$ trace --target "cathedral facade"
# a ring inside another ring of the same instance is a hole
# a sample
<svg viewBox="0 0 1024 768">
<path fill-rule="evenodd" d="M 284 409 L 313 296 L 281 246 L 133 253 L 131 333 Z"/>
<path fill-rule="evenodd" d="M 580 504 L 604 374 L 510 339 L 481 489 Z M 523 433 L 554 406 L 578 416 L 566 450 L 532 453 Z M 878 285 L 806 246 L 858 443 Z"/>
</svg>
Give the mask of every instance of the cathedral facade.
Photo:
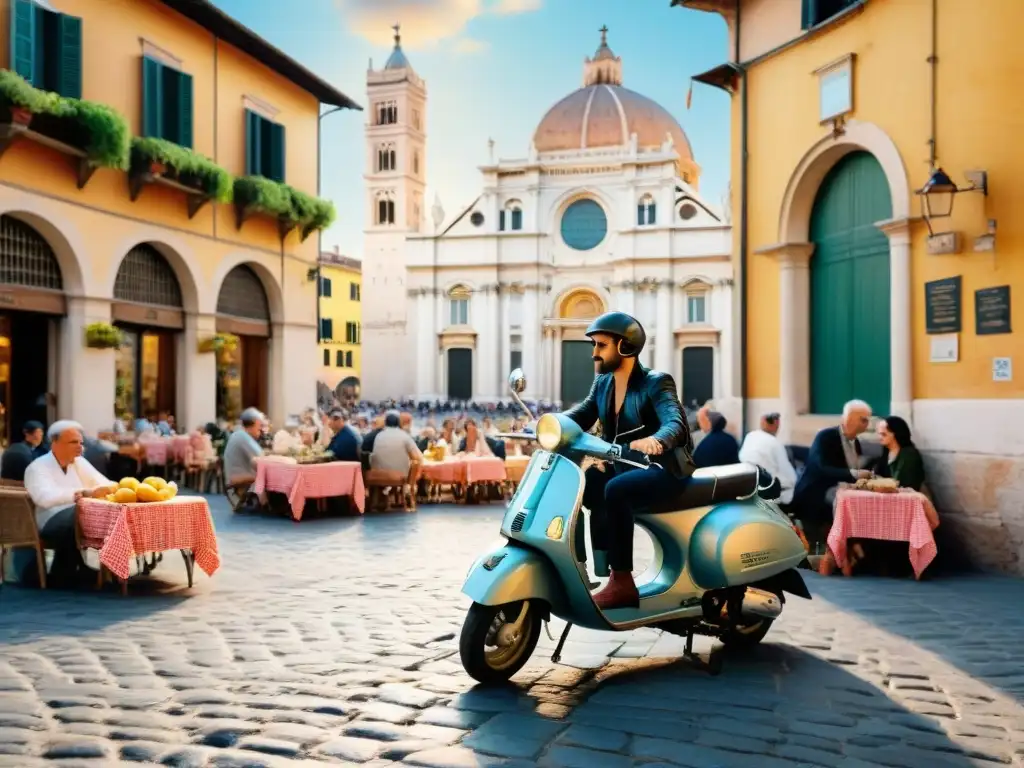
<svg viewBox="0 0 1024 768">
<path fill-rule="evenodd" d="M 604 29 L 595 56 L 584 60 L 582 86 L 551 107 L 538 123 L 525 158 L 491 160 L 482 168 L 479 196 L 457 209 L 446 212 L 437 198 L 426 209 L 426 87 L 402 51 L 399 36 L 384 68 L 368 72 L 367 176 L 368 215 L 363 258 L 363 392 L 365 397 L 489 401 L 507 398 L 505 379 L 510 368 L 521 367 L 527 372 L 529 397 L 570 404 L 586 396 L 594 375 L 585 329 L 594 316 L 614 308 L 634 314 L 646 327 L 649 340 L 640 361 L 674 376 L 685 404 L 734 399 L 731 232 L 727 214 L 708 204 L 699 194 L 700 171 L 683 128 L 661 105 L 623 86 L 622 60 L 610 50 Z"/>
</svg>

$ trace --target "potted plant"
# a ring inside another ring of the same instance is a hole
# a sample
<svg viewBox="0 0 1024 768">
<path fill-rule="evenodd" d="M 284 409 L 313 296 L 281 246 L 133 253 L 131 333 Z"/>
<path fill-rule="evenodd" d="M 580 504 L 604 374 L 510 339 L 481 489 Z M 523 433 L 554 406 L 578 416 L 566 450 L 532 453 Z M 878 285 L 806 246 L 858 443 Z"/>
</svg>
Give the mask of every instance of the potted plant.
<svg viewBox="0 0 1024 768">
<path fill-rule="evenodd" d="M 88 325 L 85 329 L 86 347 L 96 349 L 117 349 L 121 347 L 124 340 L 123 335 L 120 330 L 111 324 L 106 322 L 96 322 Z"/>
<path fill-rule="evenodd" d="M 168 178 L 218 202 L 227 202 L 231 200 L 231 177 L 229 173 L 205 156 L 166 140 L 151 137 L 143 138 L 135 137 L 131 143 L 131 173 L 147 173 Z"/>
<path fill-rule="evenodd" d="M 4 115 L 10 123 L 24 127 L 28 127 L 35 115 L 44 111 L 55 101 L 54 97 L 33 87 L 17 74 L 8 70 L 0 70 L 0 104 L 3 108 Z"/>
</svg>

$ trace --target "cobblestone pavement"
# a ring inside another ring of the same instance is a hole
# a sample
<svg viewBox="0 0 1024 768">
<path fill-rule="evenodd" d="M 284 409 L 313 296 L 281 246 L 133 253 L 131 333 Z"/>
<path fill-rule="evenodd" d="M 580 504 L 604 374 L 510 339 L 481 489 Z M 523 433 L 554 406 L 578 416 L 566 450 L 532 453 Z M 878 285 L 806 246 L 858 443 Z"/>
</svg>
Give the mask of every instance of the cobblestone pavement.
<svg viewBox="0 0 1024 768">
<path fill-rule="evenodd" d="M 548 662 L 553 643 L 547 639 L 513 688 L 475 689 L 458 662 L 457 637 L 467 604 L 459 584 L 474 556 L 496 537 L 500 507 L 422 509 L 418 514 L 302 521 L 231 517 L 219 500 L 215 505 L 224 569 L 186 591 L 180 559 L 168 555 L 156 574 L 165 584 L 133 583 L 130 594 L 44 593 L 0 587 L 0 766 L 157 764 L 187 766 L 361 765 L 366 766 L 567 766 L 581 768 L 790 766 L 927 768 L 1020 765 L 1024 754 L 1024 582 L 985 577 L 925 582 L 808 577 L 815 601 L 792 600 L 762 647 L 744 657 L 726 659 L 724 672 L 715 679 L 678 660 L 682 640 L 650 630 L 618 634 L 573 630 L 562 667 Z"/>
</svg>

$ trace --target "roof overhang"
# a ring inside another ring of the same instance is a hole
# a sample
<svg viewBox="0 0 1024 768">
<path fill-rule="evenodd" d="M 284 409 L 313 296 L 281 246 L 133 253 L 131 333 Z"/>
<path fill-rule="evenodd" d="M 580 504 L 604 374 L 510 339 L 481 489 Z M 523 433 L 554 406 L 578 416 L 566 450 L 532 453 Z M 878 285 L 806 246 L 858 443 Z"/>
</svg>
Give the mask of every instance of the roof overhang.
<svg viewBox="0 0 1024 768">
<path fill-rule="evenodd" d="M 726 62 L 708 71 L 695 75 L 691 79 L 697 82 L 717 88 L 731 94 L 735 92 L 738 79 L 742 73 L 742 69 L 737 64 L 730 62 Z"/>
<path fill-rule="evenodd" d="M 728 15 L 734 12 L 736 4 L 736 0 L 672 0 L 670 7 L 682 7 L 695 10 L 709 12 L 716 12 L 724 15 Z"/>
<path fill-rule="evenodd" d="M 207 30 L 217 38 L 235 47 L 317 98 L 321 103 L 341 108 L 358 110 L 362 109 L 356 102 L 233 18 L 222 11 L 207 0 L 159 0 L 166 6 Z"/>
</svg>

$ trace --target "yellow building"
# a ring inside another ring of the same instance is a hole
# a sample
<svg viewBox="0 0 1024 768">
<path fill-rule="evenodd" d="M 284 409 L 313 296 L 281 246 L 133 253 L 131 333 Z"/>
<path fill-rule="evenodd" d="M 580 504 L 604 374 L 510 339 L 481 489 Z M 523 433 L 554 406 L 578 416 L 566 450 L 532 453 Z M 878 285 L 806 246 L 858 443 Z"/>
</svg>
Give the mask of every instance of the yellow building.
<svg viewBox="0 0 1024 768">
<path fill-rule="evenodd" d="M 320 309 L 320 382 L 334 391 L 341 385 L 346 391 L 344 400 L 357 395 L 360 387 L 362 316 L 361 291 L 361 261 L 341 255 L 336 248 L 334 252 L 323 252 L 320 259 L 321 281 L 319 305 Z"/>
<path fill-rule="evenodd" d="M 277 422 L 314 402 L 316 369 L 309 359 L 316 342 L 315 295 L 318 233 L 334 216 L 333 206 L 316 198 L 320 103 L 359 109 L 350 99 L 204 0 L 5 0 L 0 17 L 0 115 L 0 391 L 2 442 L 28 418 L 75 417 L 91 431 L 110 430 L 117 415 L 168 411 L 189 428 L 252 404 L 266 409 Z"/>
<path fill-rule="evenodd" d="M 915 0 L 675 0 L 672 4 L 722 14 L 730 28 L 726 63 L 694 78 L 732 93 L 734 251 L 746 338 L 737 353 L 748 428 L 764 412 L 780 411 L 787 442 L 807 445 L 817 429 L 835 423 L 845 400 L 867 399 L 877 415 L 897 414 L 907 418 L 927 461 L 928 480 L 953 541 L 963 541 L 979 564 L 1024 573 L 1024 341 L 1019 327 L 1024 310 L 1024 155 L 1020 145 L 1021 118 L 1012 98 L 1024 60 L 1016 35 L 1024 23 L 1024 4 L 1015 0 Z M 956 194 L 919 193 L 940 168 L 956 186 Z"/>
</svg>

